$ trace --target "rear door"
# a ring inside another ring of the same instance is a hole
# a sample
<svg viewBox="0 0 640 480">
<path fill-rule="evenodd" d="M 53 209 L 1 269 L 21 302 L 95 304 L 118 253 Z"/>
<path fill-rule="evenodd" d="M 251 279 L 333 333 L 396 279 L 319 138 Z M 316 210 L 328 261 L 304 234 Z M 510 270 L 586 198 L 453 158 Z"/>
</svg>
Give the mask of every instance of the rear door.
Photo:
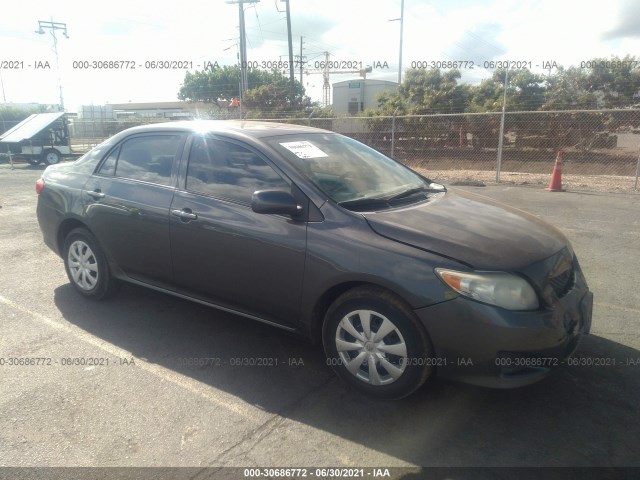
<svg viewBox="0 0 640 480">
<path fill-rule="evenodd" d="M 169 210 L 174 192 L 174 187 L 177 176 L 177 160 L 184 147 L 185 133 L 163 133 L 159 134 L 140 134 L 129 137 L 114 147 L 85 186 L 83 197 L 86 203 L 85 211 L 88 224 L 109 257 L 115 272 L 123 272 L 130 277 L 144 282 L 166 287 L 172 284 L 169 226 Z"/>
<path fill-rule="evenodd" d="M 291 191 L 291 183 L 260 153 L 246 144 L 218 137 L 194 136 L 189 150 L 188 162 L 181 173 L 181 181 L 171 205 L 171 247 L 175 282 L 183 292 L 228 308 L 288 326 L 294 326 L 298 323 L 306 249 L 306 222 L 279 215 L 257 214 L 250 208 L 251 196 L 255 190 L 274 188 Z"/>
</svg>

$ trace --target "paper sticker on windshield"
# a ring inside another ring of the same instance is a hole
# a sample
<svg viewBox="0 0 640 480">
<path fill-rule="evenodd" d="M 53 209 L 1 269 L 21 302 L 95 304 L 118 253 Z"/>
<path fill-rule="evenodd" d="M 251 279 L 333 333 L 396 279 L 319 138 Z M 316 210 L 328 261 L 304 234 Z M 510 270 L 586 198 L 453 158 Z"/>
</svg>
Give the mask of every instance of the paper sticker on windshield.
<svg viewBox="0 0 640 480">
<path fill-rule="evenodd" d="M 284 147 L 289 150 L 293 153 L 298 157 L 304 159 L 318 158 L 323 157 L 327 157 L 328 155 L 314 145 L 307 141 L 299 141 L 295 142 L 291 142 L 279 143 Z"/>
</svg>

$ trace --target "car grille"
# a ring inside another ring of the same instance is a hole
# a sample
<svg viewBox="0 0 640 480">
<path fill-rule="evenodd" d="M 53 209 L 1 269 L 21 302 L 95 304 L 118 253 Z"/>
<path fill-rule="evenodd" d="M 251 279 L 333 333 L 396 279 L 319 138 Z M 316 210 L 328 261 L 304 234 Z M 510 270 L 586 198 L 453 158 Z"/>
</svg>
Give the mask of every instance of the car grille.
<svg viewBox="0 0 640 480">
<path fill-rule="evenodd" d="M 569 292 L 573 286 L 574 282 L 574 270 L 572 266 L 563 272 L 549 279 L 549 283 L 558 298 L 561 298 Z"/>
</svg>

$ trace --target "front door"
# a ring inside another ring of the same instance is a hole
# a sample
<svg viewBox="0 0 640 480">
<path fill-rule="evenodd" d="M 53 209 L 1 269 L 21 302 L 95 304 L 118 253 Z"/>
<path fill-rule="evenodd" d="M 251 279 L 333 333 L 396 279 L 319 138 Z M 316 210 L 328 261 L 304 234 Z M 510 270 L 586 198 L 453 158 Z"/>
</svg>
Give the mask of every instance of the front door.
<svg viewBox="0 0 640 480">
<path fill-rule="evenodd" d="M 306 223 L 279 215 L 258 214 L 252 211 L 250 204 L 253 192 L 260 189 L 275 188 L 291 191 L 291 184 L 271 166 L 265 157 L 247 145 L 234 141 L 206 136 L 196 136 L 191 144 L 186 171 L 186 182 L 177 189 L 171 207 L 171 247 L 174 276 L 177 285 L 185 293 L 228 308 L 288 326 L 294 326 L 298 324 L 306 250 Z"/>
</svg>

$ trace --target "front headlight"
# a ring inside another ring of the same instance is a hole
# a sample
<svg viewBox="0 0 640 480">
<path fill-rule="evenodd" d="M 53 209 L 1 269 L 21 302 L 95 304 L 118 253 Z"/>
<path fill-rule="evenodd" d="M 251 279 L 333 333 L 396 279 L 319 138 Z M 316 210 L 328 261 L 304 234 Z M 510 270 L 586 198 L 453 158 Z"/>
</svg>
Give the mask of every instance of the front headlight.
<svg viewBox="0 0 640 480">
<path fill-rule="evenodd" d="M 460 294 L 481 302 L 487 303 L 511 310 L 536 310 L 539 306 L 538 298 L 530 283 L 518 276 L 503 272 L 490 272 L 472 273 L 436 268 L 435 272 L 447 285 Z"/>
</svg>

